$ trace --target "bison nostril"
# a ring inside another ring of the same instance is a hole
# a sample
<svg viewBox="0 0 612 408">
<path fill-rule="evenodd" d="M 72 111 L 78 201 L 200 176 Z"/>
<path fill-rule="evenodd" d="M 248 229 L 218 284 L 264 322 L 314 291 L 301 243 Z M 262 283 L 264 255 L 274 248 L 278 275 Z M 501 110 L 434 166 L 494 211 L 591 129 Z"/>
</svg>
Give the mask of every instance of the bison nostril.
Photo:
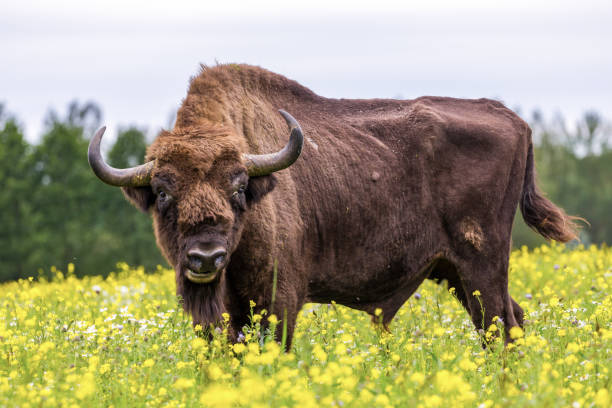
<svg viewBox="0 0 612 408">
<path fill-rule="evenodd" d="M 203 263 L 201 259 L 197 256 L 191 255 L 192 256 L 188 256 L 188 262 L 189 268 L 193 270 L 194 271 L 199 271 L 202 269 Z"/>
<path fill-rule="evenodd" d="M 220 255 L 222 256 L 219 256 L 215 259 L 214 264 L 216 269 L 220 269 L 223 264 L 225 260 L 225 256 L 224 255 Z"/>
</svg>

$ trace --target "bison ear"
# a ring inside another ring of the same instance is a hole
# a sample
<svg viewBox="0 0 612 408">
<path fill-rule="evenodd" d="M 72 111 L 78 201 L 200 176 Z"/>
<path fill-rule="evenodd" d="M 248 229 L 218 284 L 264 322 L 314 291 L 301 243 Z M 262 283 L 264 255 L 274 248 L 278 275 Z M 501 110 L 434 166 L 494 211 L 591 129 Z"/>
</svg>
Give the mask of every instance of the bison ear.
<svg viewBox="0 0 612 408">
<path fill-rule="evenodd" d="M 137 208 L 141 211 L 147 213 L 150 207 L 150 206 L 154 204 L 156 196 L 154 195 L 150 186 L 143 187 L 120 187 L 125 197 Z"/>
<path fill-rule="evenodd" d="M 256 203 L 261 200 L 264 196 L 273 190 L 277 183 L 277 178 L 272 174 L 267 176 L 251 177 L 249 180 L 247 189 L 246 194 L 247 202 L 251 203 Z"/>
</svg>

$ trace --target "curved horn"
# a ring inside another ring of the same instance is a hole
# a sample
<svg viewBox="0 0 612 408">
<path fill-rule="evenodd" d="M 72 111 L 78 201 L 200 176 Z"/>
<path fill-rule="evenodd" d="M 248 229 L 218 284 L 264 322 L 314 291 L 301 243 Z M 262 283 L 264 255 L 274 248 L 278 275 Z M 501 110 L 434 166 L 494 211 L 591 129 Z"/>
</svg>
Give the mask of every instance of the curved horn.
<svg viewBox="0 0 612 408">
<path fill-rule="evenodd" d="M 137 187 L 150 185 L 151 175 L 154 165 L 154 161 L 150 161 L 144 164 L 135 167 L 124 169 L 117 169 L 107 165 L 101 155 L 100 146 L 102 137 L 106 128 L 105 126 L 98 130 L 90 142 L 88 150 L 88 161 L 93 171 L 99 179 L 108 184 L 114 186 Z"/>
<path fill-rule="evenodd" d="M 301 153 L 303 145 L 303 135 L 302 130 L 298 122 L 288 113 L 283 110 L 278 111 L 284 118 L 288 125 L 291 132 L 289 141 L 279 152 L 258 155 L 244 154 L 243 158 L 248 171 L 249 176 L 260 176 L 267 175 L 280 170 L 287 168 L 297 160 Z"/>
</svg>

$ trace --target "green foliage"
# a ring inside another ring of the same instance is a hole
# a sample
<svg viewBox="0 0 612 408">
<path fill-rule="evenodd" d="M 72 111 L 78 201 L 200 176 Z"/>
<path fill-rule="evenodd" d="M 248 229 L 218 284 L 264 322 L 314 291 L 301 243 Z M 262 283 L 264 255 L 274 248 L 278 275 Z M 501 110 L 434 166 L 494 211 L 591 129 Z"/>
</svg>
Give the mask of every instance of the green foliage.
<svg viewBox="0 0 612 408">
<path fill-rule="evenodd" d="M 2 191 L 0 198 L 0 280 L 13 279 L 24 276 L 28 272 L 27 255 L 33 247 L 33 242 L 31 238 L 33 230 L 30 218 L 34 216 L 34 207 L 27 199 L 33 188 L 31 176 L 32 172 L 30 164 L 30 148 L 25 140 L 16 123 L 13 119 L 8 119 L 0 131 L 0 186 Z"/>
<path fill-rule="evenodd" d="M 164 262 L 156 247 L 149 217 L 131 208 L 118 189 L 101 183 L 91 171 L 87 162 L 88 141 L 83 134 L 91 134 L 100 123 L 100 110 L 92 103 L 81 105 L 72 102 L 65 118 L 61 119 L 52 111 L 46 121 L 47 129 L 37 146 L 28 145 L 15 121 L 9 118 L 0 132 L 0 184 L 4 192 L 0 197 L 0 243 L 0 281 L 47 273 L 52 266 L 64 267 L 68 262 L 77 265 L 80 274 L 105 274 L 113 269 L 118 261 L 122 260 L 143 265 L 151 270 Z M 117 143 L 111 152 L 114 161 L 119 165 L 143 159 L 146 146 L 144 133 L 136 128 L 120 132 Z"/>
</svg>

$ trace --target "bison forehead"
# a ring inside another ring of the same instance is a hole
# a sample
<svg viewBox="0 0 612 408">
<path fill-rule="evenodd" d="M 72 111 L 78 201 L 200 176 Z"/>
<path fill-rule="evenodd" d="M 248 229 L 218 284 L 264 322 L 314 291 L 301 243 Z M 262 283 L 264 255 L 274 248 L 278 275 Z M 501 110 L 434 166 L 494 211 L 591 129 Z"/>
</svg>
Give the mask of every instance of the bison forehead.
<svg viewBox="0 0 612 408">
<path fill-rule="evenodd" d="M 222 191 L 207 183 L 201 181 L 189 187 L 183 192 L 178 204 L 178 218 L 179 224 L 189 227 L 196 226 L 201 223 L 208 220 L 216 223 L 231 223 L 233 219 L 233 213 L 229 204 L 226 200 Z"/>
<path fill-rule="evenodd" d="M 147 160 L 157 160 L 159 164 L 170 163 L 181 173 L 197 172 L 194 176 L 202 177 L 209 173 L 214 164 L 221 161 L 228 161 L 241 162 L 242 153 L 245 152 L 244 143 L 236 134 L 226 127 L 208 124 L 204 126 L 184 128 L 176 128 L 170 132 L 164 130 L 149 147 L 147 151 Z"/>
</svg>

